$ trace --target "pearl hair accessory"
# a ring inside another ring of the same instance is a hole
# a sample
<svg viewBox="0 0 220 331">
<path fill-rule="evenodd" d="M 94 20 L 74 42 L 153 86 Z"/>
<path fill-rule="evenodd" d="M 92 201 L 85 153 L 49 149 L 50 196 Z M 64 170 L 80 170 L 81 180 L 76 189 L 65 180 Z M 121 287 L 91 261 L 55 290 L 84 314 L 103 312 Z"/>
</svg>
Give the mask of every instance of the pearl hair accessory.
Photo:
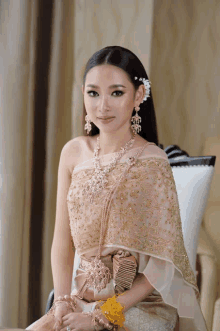
<svg viewBox="0 0 220 331">
<path fill-rule="evenodd" d="M 146 89 L 145 94 L 145 96 L 142 102 L 140 103 L 142 103 L 147 100 L 147 99 L 150 95 L 150 87 L 151 83 L 148 79 L 144 78 L 141 77 L 140 79 L 139 77 L 139 81 L 142 81 L 145 86 L 145 91 Z M 138 79 L 138 77 L 133 78 L 136 80 Z"/>
</svg>

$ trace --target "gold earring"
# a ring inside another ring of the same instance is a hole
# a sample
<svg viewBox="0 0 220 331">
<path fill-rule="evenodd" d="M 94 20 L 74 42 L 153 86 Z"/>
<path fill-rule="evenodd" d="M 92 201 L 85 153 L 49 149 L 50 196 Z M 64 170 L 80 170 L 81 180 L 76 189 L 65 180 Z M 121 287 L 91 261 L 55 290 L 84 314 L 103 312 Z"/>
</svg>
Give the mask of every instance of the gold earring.
<svg viewBox="0 0 220 331">
<path fill-rule="evenodd" d="M 84 129 L 87 130 L 87 133 L 88 135 L 91 130 L 91 120 L 90 120 L 88 115 L 86 115 L 85 118 L 86 123 Z"/>
<path fill-rule="evenodd" d="M 136 107 L 135 108 L 136 113 L 133 117 L 132 115 L 131 122 L 134 124 L 130 126 L 137 132 L 135 133 L 139 133 L 140 130 L 141 132 L 141 125 L 138 124 L 141 122 L 141 118 L 138 114 L 137 112 L 140 110 L 140 107 L 138 106 Z"/>
</svg>

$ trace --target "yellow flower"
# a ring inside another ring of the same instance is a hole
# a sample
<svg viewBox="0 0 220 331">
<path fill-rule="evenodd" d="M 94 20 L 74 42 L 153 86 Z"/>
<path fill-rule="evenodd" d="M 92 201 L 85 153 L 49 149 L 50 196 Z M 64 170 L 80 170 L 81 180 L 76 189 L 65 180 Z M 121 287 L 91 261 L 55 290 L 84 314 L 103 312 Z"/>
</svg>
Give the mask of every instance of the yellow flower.
<svg viewBox="0 0 220 331">
<path fill-rule="evenodd" d="M 120 326 L 121 328 L 123 325 L 124 320 L 125 322 L 125 318 L 123 312 L 122 312 L 124 308 L 121 304 L 121 303 L 116 301 L 116 296 L 115 294 L 112 298 L 108 298 L 104 304 L 100 307 L 103 314 L 109 321 Z"/>
</svg>

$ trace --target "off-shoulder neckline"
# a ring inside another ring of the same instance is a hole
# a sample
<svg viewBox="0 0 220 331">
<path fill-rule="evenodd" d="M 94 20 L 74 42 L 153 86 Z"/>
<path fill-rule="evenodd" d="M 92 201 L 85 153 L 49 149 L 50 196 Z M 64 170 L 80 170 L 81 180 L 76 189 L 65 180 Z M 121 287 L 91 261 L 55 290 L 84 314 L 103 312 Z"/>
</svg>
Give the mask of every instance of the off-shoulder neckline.
<svg viewBox="0 0 220 331">
<path fill-rule="evenodd" d="M 76 172 L 82 168 L 87 168 L 92 166 L 90 165 L 86 166 L 86 165 L 84 166 L 82 165 L 92 160 L 94 158 L 90 158 L 90 159 L 84 161 L 77 164 L 73 169 L 72 174 L 76 171 Z M 128 150 L 126 154 L 124 154 L 122 158 L 128 153 L 137 149 L 137 150 L 141 148 L 143 149 L 144 146 L 146 147 L 147 146 L 151 144 L 152 144 L 156 146 L 158 146 L 155 143 L 151 142 L 147 142 L 145 145 L 137 147 L 133 148 L 129 150 Z M 117 153 L 118 152 L 115 152 L 111 153 L 105 154 L 100 157 L 101 161 L 106 157 L 110 155 L 113 155 Z M 164 159 L 166 159 L 161 156 L 162 155 L 157 155 L 156 154 L 152 155 L 148 155 L 152 157 L 153 156 L 159 157 Z"/>
<path fill-rule="evenodd" d="M 137 149 L 143 148 L 145 146 L 145 147 L 149 145 L 149 144 L 153 144 L 156 145 L 155 143 L 151 142 L 147 142 L 145 145 L 137 147 L 131 149 L 126 152 L 129 153 L 129 152 L 134 150 Z M 93 157 L 77 164 L 74 168 L 73 170 L 78 167 L 87 162 L 92 160 L 93 158 Z M 118 153 L 119 152 L 114 152 L 112 153 L 108 153 L 101 156 L 100 155 L 100 159 L 103 159 L 104 157 Z"/>
</svg>

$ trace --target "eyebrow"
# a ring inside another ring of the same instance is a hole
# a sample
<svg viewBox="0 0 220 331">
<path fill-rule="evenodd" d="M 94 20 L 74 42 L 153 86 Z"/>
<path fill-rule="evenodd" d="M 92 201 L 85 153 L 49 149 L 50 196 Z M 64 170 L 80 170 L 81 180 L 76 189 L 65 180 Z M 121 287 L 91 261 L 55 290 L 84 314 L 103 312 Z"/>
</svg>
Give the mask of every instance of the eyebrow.
<svg viewBox="0 0 220 331">
<path fill-rule="evenodd" d="M 108 87 L 111 88 L 122 87 L 127 88 L 123 85 L 119 84 L 114 84 Z M 93 84 L 89 84 L 88 86 L 87 84 L 87 87 L 98 88 L 100 88 L 98 86 Z"/>
</svg>

